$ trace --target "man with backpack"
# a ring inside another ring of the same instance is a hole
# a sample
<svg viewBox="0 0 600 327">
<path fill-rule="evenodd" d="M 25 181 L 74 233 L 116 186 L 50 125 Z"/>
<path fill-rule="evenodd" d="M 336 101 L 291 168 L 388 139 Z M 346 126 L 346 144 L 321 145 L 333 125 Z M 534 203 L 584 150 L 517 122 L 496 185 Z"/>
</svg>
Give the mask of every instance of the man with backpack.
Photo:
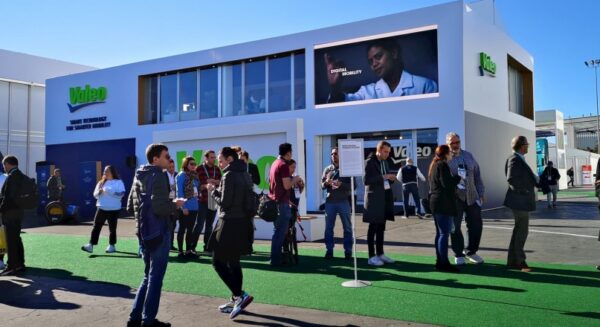
<svg viewBox="0 0 600 327">
<path fill-rule="evenodd" d="M 9 155 L 3 158 L 2 163 L 4 169 L 8 175 L 0 192 L 0 210 L 5 228 L 8 254 L 8 261 L 6 267 L 0 274 L 0 276 L 7 276 L 14 275 L 25 270 L 24 257 L 24 250 L 22 240 L 20 236 L 21 232 L 21 226 L 24 213 L 23 207 L 19 205 L 22 186 L 26 177 L 18 168 L 18 159 L 14 156 Z"/>
<path fill-rule="evenodd" d="M 148 164 L 141 167 L 136 171 L 127 206 L 128 212 L 133 213 L 138 223 L 137 232 L 145 265 L 144 277 L 137 292 L 127 326 L 172 326 L 168 323 L 160 322 L 156 317 L 158 310 L 163 279 L 166 271 L 171 242 L 170 223 L 169 217 L 176 209 L 184 204 L 184 199 L 169 199 L 170 190 L 168 177 L 162 172 L 169 167 L 170 157 L 167 146 L 160 144 L 150 144 L 146 150 Z"/>
</svg>

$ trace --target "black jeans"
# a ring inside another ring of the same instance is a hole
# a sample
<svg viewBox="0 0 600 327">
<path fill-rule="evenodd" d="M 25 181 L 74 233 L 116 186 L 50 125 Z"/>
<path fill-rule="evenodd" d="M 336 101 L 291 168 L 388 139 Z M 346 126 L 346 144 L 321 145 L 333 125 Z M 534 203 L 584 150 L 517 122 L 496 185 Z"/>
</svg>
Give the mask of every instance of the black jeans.
<svg viewBox="0 0 600 327">
<path fill-rule="evenodd" d="M 183 252 L 183 245 L 184 237 L 185 235 L 186 246 L 186 250 L 188 251 L 192 250 L 192 232 L 196 218 L 198 214 L 198 211 L 192 211 L 190 210 L 187 216 L 184 215 L 182 209 L 178 212 L 179 214 L 179 229 L 177 237 L 178 248 L 179 252 Z"/>
<path fill-rule="evenodd" d="M 242 271 L 239 257 L 235 259 L 223 260 L 217 258 L 213 256 L 213 266 L 218 275 L 230 290 L 234 296 L 241 296 L 243 292 L 242 290 L 243 280 L 243 275 Z"/>
<path fill-rule="evenodd" d="M 117 227 L 118 215 L 120 210 L 109 211 L 98 208 L 95 215 L 94 220 L 94 225 L 91 234 L 90 244 L 97 245 L 100 233 L 106 221 L 108 221 L 109 231 L 109 245 L 115 245 L 117 241 Z"/>
<path fill-rule="evenodd" d="M 192 239 L 192 249 L 196 250 L 197 245 L 200 236 L 204 229 L 204 251 L 207 251 L 206 247 L 211 234 L 213 230 L 213 226 L 216 215 L 216 211 L 208 209 L 207 204 L 200 203 L 199 208 L 198 215 L 195 224 L 193 228 Z"/>
<path fill-rule="evenodd" d="M 7 246 L 8 261 L 6 265 L 8 269 L 13 269 L 25 266 L 24 265 L 24 249 L 21 237 L 21 230 L 23 215 L 23 210 L 12 210 L 4 213 L 3 216 L 3 223 L 5 227 Z"/>
<path fill-rule="evenodd" d="M 169 217 L 170 222 L 171 240 L 171 247 L 174 247 L 174 240 L 175 242 L 174 234 L 176 226 L 176 223 L 178 219 L 178 215 L 175 213 L 176 214 L 171 214 Z"/>
<path fill-rule="evenodd" d="M 409 184 L 403 185 L 403 193 L 404 215 L 408 217 L 409 199 L 409 195 L 412 194 L 414 202 L 415 202 L 415 214 L 422 214 L 422 210 L 421 209 L 419 193 L 418 189 L 418 185 L 414 183 Z"/>
<path fill-rule="evenodd" d="M 480 242 L 482 235 L 482 226 L 481 207 L 475 203 L 469 207 L 464 201 L 457 201 L 457 215 L 454 219 L 454 231 L 451 235 L 451 240 L 453 252 L 455 253 L 455 257 L 464 257 L 463 249 L 465 250 L 464 238 L 461 229 L 461 225 L 464 213 L 466 223 L 469 242 L 468 246 L 466 248 L 468 255 L 474 254 L 479 250 Z"/>
<path fill-rule="evenodd" d="M 386 223 L 369 223 L 367 239 L 368 244 L 369 258 L 370 258 L 376 255 L 383 255 L 384 253 L 383 247 L 384 243 L 384 235 Z"/>
</svg>

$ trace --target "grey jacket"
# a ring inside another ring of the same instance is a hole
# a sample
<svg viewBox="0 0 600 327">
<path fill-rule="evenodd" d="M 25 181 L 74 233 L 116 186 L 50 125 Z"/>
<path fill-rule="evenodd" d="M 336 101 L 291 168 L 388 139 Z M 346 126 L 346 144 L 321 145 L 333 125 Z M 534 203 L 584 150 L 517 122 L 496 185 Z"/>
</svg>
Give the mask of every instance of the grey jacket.
<svg viewBox="0 0 600 327">
<path fill-rule="evenodd" d="M 337 203 L 347 201 L 351 194 L 351 177 L 340 177 L 339 168 L 336 168 L 333 163 L 324 169 L 322 177 L 321 184 L 322 189 L 327 190 L 326 203 Z M 340 180 L 342 183 L 339 188 L 335 189 L 325 183 L 329 178 L 333 180 Z"/>
<path fill-rule="evenodd" d="M 514 153 L 506 160 L 505 168 L 505 172 L 508 184 L 508 188 L 505 199 L 504 205 L 514 210 L 523 211 L 536 211 L 535 194 L 535 187 L 537 183 L 536 175 L 533 172 L 527 163 L 518 155 Z"/>
</svg>

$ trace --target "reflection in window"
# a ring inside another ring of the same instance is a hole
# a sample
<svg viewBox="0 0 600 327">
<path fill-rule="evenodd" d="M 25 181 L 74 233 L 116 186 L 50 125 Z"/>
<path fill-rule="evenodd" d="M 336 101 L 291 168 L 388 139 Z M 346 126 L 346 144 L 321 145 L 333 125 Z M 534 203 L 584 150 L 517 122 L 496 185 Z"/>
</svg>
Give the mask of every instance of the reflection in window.
<svg viewBox="0 0 600 327">
<path fill-rule="evenodd" d="M 158 76 L 151 76 L 149 77 L 143 77 L 143 86 L 142 111 L 140 112 L 139 123 L 143 125 L 148 124 L 156 124 L 158 116 L 157 114 L 158 106 Z"/>
<path fill-rule="evenodd" d="M 177 74 L 171 74 L 171 75 L 160 76 L 160 98 L 161 118 L 161 122 L 174 122 L 178 121 L 177 102 Z"/>
<path fill-rule="evenodd" d="M 234 116 L 242 114 L 242 75 L 241 64 L 234 64 L 232 65 L 225 65 L 222 69 L 222 103 L 223 116 Z"/>
<path fill-rule="evenodd" d="M 218 68 L 214 68 L 204 69 L 200 71 L 200 118 L 213 118 L 218 117 Z"/>
<path fill-rule="evenodd" d="M 269 59 L 269 99 L 268 103 L 269 107 L 269 112 L 286 111 L 291 110 L 291 56 L 286 56 L 273 57 Z"/>
<path fill-rule="evenodd" d="M 244 85 L 245 89 L 244 99 L 245 107 L 245 113 L 249 114 L 262 113 L 266 112 L 265 89 L 265 60 L 253 60 L 245 63 L 245 81 Z"/>
<path fill-rule="evenodd" d="M 198 119 L 197 104 L 197 71 L 189 71 L 191 72 L 180 73 L 179 80 L 179 93 L 180 121 Z"/>
<path fill-rule="evenodd" d="M 294 54 L 294 109 L 306 109 L 305 92 L 305 53 Z"/>
</svg>

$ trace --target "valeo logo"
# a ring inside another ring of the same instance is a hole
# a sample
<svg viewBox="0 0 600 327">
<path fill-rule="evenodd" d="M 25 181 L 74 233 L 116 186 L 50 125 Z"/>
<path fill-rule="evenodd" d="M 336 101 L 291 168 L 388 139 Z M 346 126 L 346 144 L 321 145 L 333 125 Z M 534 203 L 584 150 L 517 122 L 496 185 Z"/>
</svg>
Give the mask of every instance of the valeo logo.
<svg viewBox="0 0 600 327">
<path fill-rule="evenodd" d="M 487 72 L 492 75 L 495 75 L 496 71 L 496 64 L 487 53 L 481 52 L 480 55 L 480 76 L 484 76 L 485 72 Z"/>
<path fill-rule="evenodd" d="M 67 104 L 69 108 L 70 112 L 74 112 L 82 108 L 93 104 L 104 103 L 107 97 L 107 88 L 105 87 L 92 88 L 90 85 L 86 85 L 84 88 L 80 87 L 70 87 L 70 103 Z"/>
</svg>

